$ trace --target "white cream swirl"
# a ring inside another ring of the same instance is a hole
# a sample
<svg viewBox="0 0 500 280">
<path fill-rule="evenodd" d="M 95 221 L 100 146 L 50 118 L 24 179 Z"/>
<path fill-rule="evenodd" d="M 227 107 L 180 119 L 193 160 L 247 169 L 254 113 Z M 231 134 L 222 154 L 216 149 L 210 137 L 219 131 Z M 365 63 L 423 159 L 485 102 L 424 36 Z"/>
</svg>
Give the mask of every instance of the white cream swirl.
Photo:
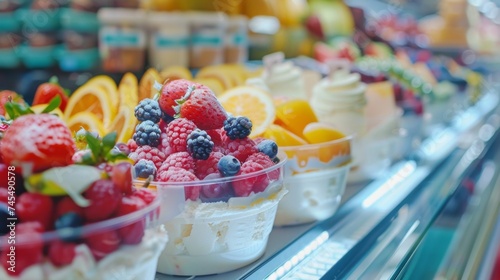
<svg viewBox="0 0 500 280">
<path fill-rule="evenodd" d="M 270 90 L 271 95 L 277 97 L 285 97 L 289 99 L 307 99 L 307 95 L 303 76 L 302 75 L 302 70 L 298 67 L 294 65 L 291 61 L 285 61 L 269 68 L 265 71 L 262 78 L 267 86 Z"/>
</svg>

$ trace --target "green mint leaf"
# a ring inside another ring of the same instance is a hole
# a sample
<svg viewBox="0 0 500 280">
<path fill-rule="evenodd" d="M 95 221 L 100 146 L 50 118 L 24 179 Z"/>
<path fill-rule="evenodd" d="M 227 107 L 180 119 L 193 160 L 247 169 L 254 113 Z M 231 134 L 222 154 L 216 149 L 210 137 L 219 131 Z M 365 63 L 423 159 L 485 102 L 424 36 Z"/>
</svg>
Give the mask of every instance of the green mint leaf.
<svg viewBox="0 0 500 280">
<path fill-rule="evenodd" d="M 43 113 L 47 113 L 51 112 L 57 108 L 58 108 L 61 103 L 61 98 L 59 96 L 55 96 L 49 103 L 46 108 L 41 112 Z"/>
<path fill-rule="evenodd" d="M 87 132 L 86 135 L 86 139 L 88 147 L 91 151 L 93 156 L 94 156 L 95 160 L 99 159 L 101 155 L 102 151 L 102 147 L 100 141 L 91 134 L 93 133 Z"/>
<path fill-rule="evenodd" d="M 103 137 L 102 142 L 102 154 L 106 156 L 115 146 L 117 137 L 117 133 L 115 132 L 111 132 Z"/>
<path fill-rule="evenodd" d="M 5 105 L 5 109 L 8 114 L 10 118 L 10 119 L 14 120 L 15 119 L 19 116 L 16 112 L 14 108 L 13 103 L 9 102 L 8 101 Z"/>
</svg>

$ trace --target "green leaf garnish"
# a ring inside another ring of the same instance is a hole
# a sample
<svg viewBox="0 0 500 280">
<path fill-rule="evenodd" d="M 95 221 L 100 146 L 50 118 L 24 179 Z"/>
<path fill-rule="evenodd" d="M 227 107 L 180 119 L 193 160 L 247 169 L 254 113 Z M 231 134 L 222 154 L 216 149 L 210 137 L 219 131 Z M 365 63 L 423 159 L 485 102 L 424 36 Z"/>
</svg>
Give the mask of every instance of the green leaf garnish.
<svg viewBox="0 0 500 280">
<path fill-rule="evenodd" d="M 92 133 L 88 132 L 86 134 L 86 139 L 88 148 L 90 149 L 95 159 L 99 159 L 102 152 L 102 147 L 100 142 Z"/>
<path fill-rule="evenodd" d="M 59 96 L 55 96 L 49 103 L 46 108 L 41 112 L 44 113 L 49 113 L 58 108 L 61 103 L 61 98 Z"/>
</svg>

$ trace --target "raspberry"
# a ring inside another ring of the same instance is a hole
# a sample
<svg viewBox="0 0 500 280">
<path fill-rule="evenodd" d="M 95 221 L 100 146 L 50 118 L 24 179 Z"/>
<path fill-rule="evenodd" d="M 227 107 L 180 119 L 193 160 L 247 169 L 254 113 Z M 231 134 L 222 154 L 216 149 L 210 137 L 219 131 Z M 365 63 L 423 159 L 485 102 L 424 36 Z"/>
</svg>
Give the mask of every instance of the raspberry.
<svg viewBox="0 0 500 280">
<path fill-rule="evenodd" d="M 266 154 L 259 152 L 260 153 L 256 153 L 249 156 L 246 161 L 252 161 L 257 163 L 261 165 L 265 168 L 268 168 L 274 166 L 275 164 Z M 273 180 L 274 181 L 279 179 L 280 175 L 280 170 L 278 169 L 274 169 L 276 170 L 271 171 L 268 173 L 269 179 Z"/>
<path fill-rule="evenodd" d="M 116 187 L 124 194 L 131 194 L 132 192 L 132 164 L 128 162 L 119 162 L 113 166 L 111 179 Z"/>
<path fill-rule="evenodd" d="M 15 272 L 8 270 L 9 264 L 9 257 L 6 251 L 6 247 L 0 248 L 3 251 L 1 255 L 0 260 L 5 269 L 6 272 L 11 275 L 20 275 L 24 270 L 30 266 L 41 262 L 43 257 L 43 239 L 40 230 L 32 226 L 31 223 L 22 223 L 16 226 L 16 234 L 15 253 L 16 255 Z M 4 244 L 4 246 L 10 246 L 5 235 L 1 241 L 0 244 Z M 28 226 L 23 226 L 26 224 L 31 224 Z"/>
<path fill-rule="evenodd" d="M 241 168 L 241 164 L 239 160 L 234 157 L 230 155 L 225 155 L 227 156 L 222 157 L 218 163 L 217 166 L 218 170 L 221 175 L 225 177 L 234 176 L 238 174 Z"/>
<path fill-rule="evenodd" d="M 127 145 L 131 153 L 136 151 L 136 150 L 138 147 L 137 143 L 132 139 L 129 139 L 127 143 Z"/>
<path fill-rule="evenodd" d="M 186 152 L 177 152 L 179 153 L 174 153 L 168 156 L 161 166 L 158 170 L 157 175 L 158 175 L 173 168 L 180 168 L 188 171 L 192 173 L 194 173 L 195 167 L 195 162 L 193 158 Z"/>
<path fill-rule="evenodd" d="M 55 241 L 50 244 L 48 251 L 48 256 L 52 264 L 57 267 L 64 266 L 70 264 L 73 260 L 76 254 L 75 250 L 78 244 L 71 243 L 67 243 L 60 241 Z"/>
<path fill-rule="evenodd" d="M 213 149 L 214 144 L 211 140 L 210 136 L 204 131 L 199 129 L 194 129 L 188 137 L 187 142 L 187 147 L 189 152 L 193 158 L 203 160 L 207 160 L 210 155 Z"/>
<path fill-rule="evenodd" d="M 162 131 L 161 135 L 160 136 L 160 143 L 158 147 L 158 149 L 159 149 L 167 155 L 171 154 L 172 153 L 171 149 L 169 145 L 168 139 L 168 135 L 167 133 Z"/>
<path fill-rule="evenodd" d="M 249 136 L 251 132 L 252 128 L 252 124 L 250 120 L 246 117 L 230 117 L 224 121 L 224 129 L 226 132 L 228 137 L 232 140 L 239 139 L 243 139 Z"/>
<path fill-rule="evenodd" d="M 157 169 L 153 162 L 149 160 L 141 159 L 134 166 L 135 173 L 137 178 L 143 178 L 147 179 L 149 176 L 153 176 L 153 178 L 156 174 Z"/>
<path fill-rule="evenodd" d="M 205 184 L 201 187 L 200 198 L 203 202 L 217 202 L 222 201 L 227 202 L 230 198 L 235 196 L 233 189 L 229 182 L 216 182 L 218 183 Z M 219 173 L 213 173 L 204 178 L 207 180 L 216 180 L 222 177 Z"/>
<path fill-rule="evenodd" d="M 271 159 L 275 158 L 278 152 L 278 147 L 276 143 L 274 141 L 270 140 L 264 140 L 257 144 L 257 149 L 261 152 L 265 154 Z"/>
<path fill-rule="evenodd" d="M 236 195 L 239 196 L 249 196 L 251 192 L 255 192 L 255 193 L 263 191 L 269 185 L 269 181 L 266 173 L 250 177 L 243 179 L 237 179 L 231 183 Z M 250 174 L 259 171 L 264 170 L 264 166 L 252 161 L 248 161 L 242 164 L 241 169 L 238 175 Z"/>
<path fill-rule="evenodd" d="M 140 146 L 148 145 L 153 147 L 157 147 L 160 143 L 160 137 L 161 131 L 158 125 L 149 120 L 141 123 L 136 126 L 134 135 L 133 136 L 133 140 Z"/>
<path fill-rule="evenodd" d="M 72 212 L 77 214 L 81 216 L 83 216 L 83 208 L 82 208 L 75 203 L 71 197 L 65 197 L 57 203 L 55 210 L 55 217 L 56 219 L 67 213 Z"/>
<path fill-rule="evenodd" d="M 224 131 L 220 129 L 213 129 L 209 130 L 206 130 L 207 133 L 210 137 L 213 142 L 215 147 L 224 145 L 224 142 L 222 138 L 222 131 L 223 131 L 225 135 L 225 131 Z"/>
<path fill-rule="evenodd" d="M 167 133 L 169 145 L 173 152 L 182 152 L 187 151 L 187 139 L 191 132 L 196 129 L 196 125 L 191 121 L 183 118 L 180 118 L 173 121 L 168 125 L 167 129 Z"/>
<path fill-rule="evenodd" d="M 235 157 L 241 162 L 245 162 L 246 158 L 250 155 L 255 153 L 258 152 L 257 148 L 255 144 L 252 139 L 247 138 L 243 138 L 245 139 L 228 140 L 226 143 L 227 154 L 231 155 Z"/>
<path fill-rule="evenodd" d="M 192 173 L 184 169 L 175 167 L 163 172 L 158 174 L 158 181 L 163 182 L 187 182 L 198 181 L 198 178 Z M 186 200 L 190 199 L 193 200 L 197 200 L 199 196 L 200 190 L 200 186 L 193 186 L 184 188 L 185 196 Z"/>
<path fill-rule="evenodd" d="M 157 169 L 159 169 L 164 161 L 165 161 L 166 157 L 165 153 L 156 148 L 155 148 L 148 146 L 142 146 L 136 149 L 136 151 L 131 153 L 129 156 L 134 162 L 138 162 L 140 159 L 144 159 L 152 161 L 155 165 Z"/>
<path fill-rule="evenodd" d="M 114 183 L 110 180 L 98 180 L 91 185 L 84 193 L 84 197 L 90 200 L 90 205 L 84 209 L 84 216 L 87 221 L 92 222 L 104 220 L 110 217 L 116 209 L 120 201 L 122 195 L 119 189 L 115 187 Z"/>
<path fill-rule="evenodd" d="M 2 203 L 2 202 L 6 204 L 8 203 L 8 199 L 10 196 L 8 192 L 8 189 L 6 188 L 0 188 L 0 203 Z"/>
<path fill-rule="evenodd" d="M 148 121 L 148 120 L 153 122 L 154 123 L 158 123 L 161 119 L 162 115 L 162 111 L 160 109 L 158 101 L 151 99 L 147 98 L 142 100 L 141 100 L 139 104 L 135 107 L 135 117 L 141 122 Z"/>
<path fill-rule="evenodd" d="M 224 156 L 222 153 L 218 152 L 212 152 L 208 158 L 209 159 L 203 160 L 196 160 L 195 163 L 195 174 L 199 179 L 203 179 L 208 175 L 214 173 L 218 173 L 218 170 L 217 165 L 220 159 Z"/>
<path fill-rule="evenodd" d="M 139 188 L 141 189 L 137 189 L 132 195 L 140 198 L 148 205 L 155 200 L 156 196 L 156 193 L 148 189 L 144 188 Z"/>
<path fill-rule="evenodd" d="M 86 243 L 89 247 L 93 255 L 96 260 L 100 260 L 109 254 L 115 251 L 119 248 L 120 242 L 121 242 L 118 233 L 115 231 L 107 231 L 105 232 L 95 233 L 85 239 Z"/>
<path fill-rule="evenodd" d="M 55 227 L 61 240 L 70 242 L 73 241 L 77 241 L 79 238 L 78 230 L 74 229 L 82 226 L 84 221 L 82 217 L 75 213 L 69 212 L 58 218 L 55 223 Z"/>
<path fill-rule="evenodd" d="M 123 244 L 127 244 L 131 245 L 140 243 L 144 235 L 145 229 L 145 220 L 141 220 L 138 221 L 118 229 L 118 233 L 121 239 Z M 139 197 L 135 196 L 123 196 L 121 201 L 116 213 L 116 216 L 123 216 L 137 211 L 146 207 L 146 203 Z"/>
<path fill-rule="evenodd" d="M 18 199 L 16 205 L 16 213 L 22 222 L 37 221 L 41 223 L 45 230 L 51 229 L 52 221 L 53 202 L 51 197 L 37 193 L 28 193 L 21 194 Z"/>
</svg>

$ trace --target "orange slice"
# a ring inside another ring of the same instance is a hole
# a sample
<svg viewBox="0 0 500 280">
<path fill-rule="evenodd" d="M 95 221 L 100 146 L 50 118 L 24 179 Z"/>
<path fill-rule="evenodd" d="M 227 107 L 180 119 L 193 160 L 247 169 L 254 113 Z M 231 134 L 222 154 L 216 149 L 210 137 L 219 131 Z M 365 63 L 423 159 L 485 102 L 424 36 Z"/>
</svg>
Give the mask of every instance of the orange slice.
<svg viewBox="0 0 500 280">
<path fill-rule="evenodd" d="M 138 80 L 136 76 L 132 73 L 128 72 L 123 76 L 120 82 L 118 87 L 118 91 L 120 99 L 120 106 L 121 106 L 125 103 L 129 103 L 134 104 L 134 106 L 138 104 L 139 100 L 138 99 Z"/>
<path fill-rule="evenodd" d="M 253 125 L 250 137 L 255 137 L 261 135 L 273 122 L 275 118 L 275 109 L 272 97 L 266 92 L 253 86 L 238 86 L 227 91 L 218 98 L 221 104 L 227 112 L 235 116 L 246 116 L 251 120 Z"/>
<path fill-rule="evenodd" d="M 47 104 L 39 104 L 31 107 L 30 106 L 31 110 L 37 114 L 41 114 L 44 109 L 49 105 Z M 65 121 L 65 117 L 63 112 L 58 108 L 56 108 L 49 113 L 57 116 L 63 120 L 64 121 Z"/>
<path fill-rule="evenodd" d="M 91 112 L 87 112 L 83 111 L 76 114 L 72 116 L 68 119 L 67 124 L 71 132 L 75 133 L 83 127 L 85 130 L 90 131 L 97 132 L 100 136 L 104 136 L 106 132 L 104 126 L 99 118 Z"/>
<path fill-rule="evenodd" d="M 232 88 L 238 85 L 234 79 L 233 77 L 233 73 L 226 71 L 228 70 L 223 68 L 219 65 L 216 65 L 212 66 L 208 66 L 204 68 L 203 68 L 197 73 L 196 77 L 197 79 L 202 78 L 212 78 L 220 81 L 222 85 L 223 85 L 225 90 Z"/>
<path fill-rule="evenodd" d="M 112 106 L 111 108 L 114 114 L 115 113 L 116 113 L 120 100 L 118 95 L 117 86 L 115 82 L 111 77 L 104 75 L 99 75 L 94 77 L 87 81 L 84 85 L 91 86 L 96 86 L 100 87 L 104 90 L 105 94 L 109 96 L 112 103 L 111 102 Z"/>
<path fill-rule="evenodd" d="M 277 106 L 276 111 L 276 116 L 279 124 L 283 126 L 288 130 L 300 137 L 304 138 L 302 133 L 304 129 L 309 123 L 318 122 L 318 120 L 314 112 L 308 102 L 304 100 L 289 100 L 291 101 L 286 101 Z"/>
<path fill-rule="evenodd" d="M 344 138 L 347 136 L 330 125 L 317 122 L 308 124 L 304 129 L 303 132 L 304 137 L 309 143 L 314 144 L 327 142 Z"/>
<path fill-rule="evenodd" d="M 114 103 L 111 98 L 102 87 L 96 86 L 91 84 L 89 85 L 85 84 L 74 92 L 69 99 L 64 114 L 66 119 L 69 120 L 71 116 L 84 111 L 93 113 L 105 126 L 110 124 L 112 119 L 114 118 L 117 107 L 113 107 Z"/>
<path fill-rule="evenodd" d="M 138 100 L 142 100 L 146 98 L 151 98 L 155 96 L 158 92 L 154 87 L 155 82 L 161 83 L 163 82 L 157 70 L 153 68 L 149 68 L 144 74 L 140 80 L 139 85 L 139 93 Z"/>
<path fill-rule="evenodd" d="M 134 115 L 134 111 L 129 106 L 121 106 L 118 113 L 111 124 L 107 128 L 107 132 L 117 132 L 117 142 L 125 143 L 132 138 L 137 122 L 137 120 Z"/>
<path fill-rule="evenodd" d="M 264 131 L 263 137 L 269 139 L 274 140 L 278 146 L 282 147 L 289 146 L 296 146 L 309 144 L 305 140 L 296 135 L 290 131 L 278 125 L 272 124 Z"/>
<path fill-rule="evenodd" d="M 160 74 L 162 81 L 169 80 L 184 79 L 188 80 L 192 80 L 193 78 L 191 71 L 185 67 L 179 66 L 171 66 L 161 71 Z"/>
<path fill-rule="evenodd" d="M 204 85 L 208 87 L 218 96 L 220 96 L 224 91 L 224 87 L 222 83 L 218 80 L 213 78 L 196 78 L 198 79 L 194 79 L 194 82 Z"/>
</svg>

